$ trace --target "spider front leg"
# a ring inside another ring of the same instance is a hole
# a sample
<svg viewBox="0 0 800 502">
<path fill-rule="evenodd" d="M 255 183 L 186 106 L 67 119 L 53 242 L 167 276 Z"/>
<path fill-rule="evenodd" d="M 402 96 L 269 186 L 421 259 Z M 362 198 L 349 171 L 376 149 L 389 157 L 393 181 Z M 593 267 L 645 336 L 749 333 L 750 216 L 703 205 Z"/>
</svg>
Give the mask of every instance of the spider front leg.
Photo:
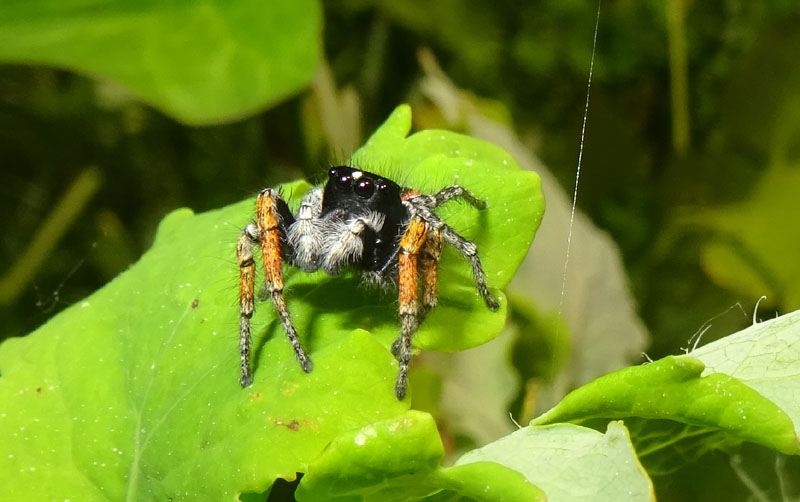
<svg viewBox="0 0 800 502">
<path fill-rule="evenodd" d="M 266 289 L 271 297 L 277 313 L 302 369 L 306 372 L 311 372 L 312 362 L 300 344 L 298 335 L 291 318 L 283 293 L 284 286 L 282 277 L 281 234 L 285 235 L 286 219 L 292 218 L 288 207 L 275 190 L 265 189 L 259 195 L 257 203 L 256 224 L 247 226 L 242 232 L 237 245 L 237 256 L 240 269 L 240 335 L 239 339 L 241 368 L 240 383 L 243 388 L 252 384 L 252 374 L 250 358 L 251 336 L 250 320 L 254 310 L 254 278 L 255 266 L 252 249 L 255 244 L 260 244 L 264 268 Z"/>
<path fill-rule="evenodd" d="M 486 280 L 486 275 L 482 266 L 476 245 L 459 234 L 434 213 L 433 209 L 451 200 L 459 198 L 466 200 L 469 204 L 479 209 L 487 208 L 485 202 L 477 198 L 465 189 L 457 185 L 453 185 L 442 190 L 434 195 L 423 195 L 410 197 L 407 202 L 413 209 L 414 214 L 428 223 L 429 232 L 436 232 L 446 242 L 456 248 L 471 264 L 475 286 L 489 310 L 495 311 L 499 309 L 499 304 L 489 290 Z"/>
<path fill-rule="evenodd" d="M 487 307 L 493 311 L 497 311 L 500 306 L 496 298 L 491 293 L 486 282 L 486 275 L 483 269 L 477 249 L 476 245 L 459 234 L 449 226 L 439 220 L 439 229 L 445 241 L 457 249 L 463 256 L 469 260 L 472 268 L 474 282 L 478 291 Z"/>
</svg>

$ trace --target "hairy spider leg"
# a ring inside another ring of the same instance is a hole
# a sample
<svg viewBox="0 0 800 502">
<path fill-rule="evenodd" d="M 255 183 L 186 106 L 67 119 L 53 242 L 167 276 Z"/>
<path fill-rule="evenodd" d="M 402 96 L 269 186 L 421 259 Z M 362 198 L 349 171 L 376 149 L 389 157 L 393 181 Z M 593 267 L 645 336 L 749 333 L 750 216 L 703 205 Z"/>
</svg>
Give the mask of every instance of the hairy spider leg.
<svg viewBox="0 0 800 502">
<path fill-rule="evenodd" d="M 444 243 L 444 239 L 441 233 L 435 229 L 429 228 L 425 242 L 420 252 L 419 259 L 419 263 L 421 282 L 421 302 L 420 323 L 438 302 L 438 265 L 442 252 Z"/>
<path fill-rule="evenodd" d="M 259 195 L 257 203 L 256 222 L 260 232 L 260 242 L 265 273 L 265 281 L 272 300 L 287 336 L 291 344 L 302 369 L 306 372 L 310 372 L 312 368 L 312 362 L 300 344 L 298 335 L 291 318 L 283 293 L 284 286 L 281 268 L 282 263 L 280 235 L 281 225 L 284 224 L 281 213 L 287 214 L 288 208 L 277 192 L 272 189 L 264 189 Z"/>
<path fill-rule="evenodd" d="M 251 331 L 250 320 L 254 311 L 254 286 L 255 264 L 252 251 L 254 243 L 258 241 L 257 229 L 252 224 L 243 229 L 237 244 L 237 256 L 240 274 L 239 287 L 240 318 L 239 323 L 239 340 L 241 373 L 240 383 L 243 388 L 252 384 L 252 374 L 250 370 L 250 359 Z"/>
<path fill-rule="evenodd" d="M 240 383 L 243 388 L 252 383 L 252 373 L 250 361 L 251 332 L 250 319 L 253 313 L 254 276 L 254 264 L 251 247 L 256 243 L 260 244 L 265 275 L 265 284 L 287 336 L 291 344 L 302 369 L 310 373 L 313 363 L 300 344 L 298 335 L 291 318 L 283 293 L 284 286 L 281 269 L 282 262 L 281 253 L 281 232 L 285 233 L 284 215 L 291 216 L 286 204 L 274 189 L 265 189 L 258 196 L 256 216 L 256 226 L 248 225 L 242 233 L 237 246 L 237 255 L 240 266 L 240 340 L 241 372 Z"/>
<path fill-rule="evenodd" d="M 410 221 L 399 245 L 400 250 L 398 258 L 399 313 L 401 320 L 401 334 L 391 348 L 399 363 L 399 369 L 395 389 L 397 399 L 403 399 L 407 390 L 408 373 L 411 357 L 411 344 L 413 335 L 419 325 L 420 317 L 418 279 L 418 260 L 420 251 L 425 243 L 428 229 L 425 221 L 418 217 L 414 217 Z"/>
<path fill-rule="evenodd" d="M 441 190 L 434 195 L 428 196 L 434 201 L 431 205 L 430 203 L 431 209 L 439 206 L 451 200 L 459 198 L 463 199 L 477 209 L 485 209 L 487 206 L 486 202 L 474 196 L 473 194 L 463 187 L 459 185 L 451 185 Z"/>
<path fill-rule="evenodd" d="M 499 309 L 499 304 L 496 299 L 490 292 L 486 282 L 486 277 L 478 254 L 476 245 L 459 234 L 448 225 L 440 220 L 431 224 L 440 231 L 445 241 L 457 249 L 463 256 L 469 260 L 472 268 L 474 282 L 479 293 L 490 310 L 495 311 Z"/>
<path fill-rule="evenodd" d="M 445 241 L 453 246 L 466 258 L 470 261 L 477 290 L 490 310 L 495 311 L 499 308 L 498 302 L 491 294 L 488 287 L 485 274 L 478 254 L 476 245 L 459 234 L 434 213 L 433 209 L 453 199 L 462 198 L 478 209 L 485 209 L 487 204 L 459 185 L 454 185 L 445 188 L 433 195 L 416 195 L 408 198 L 407 202 L 411 207 L 411 212 L 428 222 L 430 229 L 440 233 Z"/>
</svg>

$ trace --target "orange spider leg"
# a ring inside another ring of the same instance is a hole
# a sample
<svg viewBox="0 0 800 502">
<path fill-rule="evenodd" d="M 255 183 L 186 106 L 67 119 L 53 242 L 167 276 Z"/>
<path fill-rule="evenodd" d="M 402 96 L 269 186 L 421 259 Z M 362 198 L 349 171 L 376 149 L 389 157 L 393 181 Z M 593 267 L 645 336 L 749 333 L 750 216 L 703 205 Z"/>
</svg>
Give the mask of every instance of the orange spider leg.
<svg viewBox="0 0 800 502">
<path fill-rule="evenodd" d="M 240 317 L 239 343 L 240 349 L 240 383 L 242 387 L 248 386 L 252 381 L 252 376 L 250 368 L 250 359 L 251 331 L 250 320 L 254 311 L 254 285 L 255 265 L 252 252 L 252 239 L 246 227 L 242 232 L 237 244 L 237 256 L 240 273 L 239 289 Z"/>
<path fill-rule="evenodd" d="M 399 312 L 401 320 L 401 335 L 393 345 L 392 350 L 399 362 L 399 370 L 395 390 L 398 399 L 403 399 L 406 393 L 407 387 L 408 372 L 411 356 L 411 345 L 412 337 L 419 324 L 419 313 L 418 264 L 420 251 L 425 243 L 428 230 L 427 225 L 421 218 L 415 217 L 410 222 L 400 242 L 400 250 L 398 258 Z"/>
<path fill-rule="evenodd" d="M 244 229 L 237 245 L 237 253 L 240 269 L 240 340 L 241 372 L 240 383 L 244 388 L 252 383 L 252 373 L 250 361 L 251 332 L 250 319 L 253 313 L 254 303 L 254 263 L 252 253 L 253 241 L 260 244 L 265 275 L 265 284 L 274 304 L 278 315 L 303 370 L 309 372 L 312 368 L 312 362 L 301 346 L 283 294 L 284 285 L 281 271 L 280 220 L 278 208 L 279 195 L 273 189 L 265 189 L 258 195 L 255 228 L 250 225 Z"/>
</svg>

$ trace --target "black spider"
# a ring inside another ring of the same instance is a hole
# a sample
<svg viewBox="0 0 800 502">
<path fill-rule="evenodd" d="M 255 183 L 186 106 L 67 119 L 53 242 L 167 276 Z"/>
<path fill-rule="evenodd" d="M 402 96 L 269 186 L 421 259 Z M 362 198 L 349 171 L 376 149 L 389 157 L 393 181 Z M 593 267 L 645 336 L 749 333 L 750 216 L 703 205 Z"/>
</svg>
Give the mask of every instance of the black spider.
<svg viewBox="0 0 800 502">
<path fill-rule="evenodd" d="M 251 329 L 250 322 L 254 309 L 254 272 L 253 245 L 260 245 L 265 269 L 266 287 L 303 370 L 310 372 L 313 364 L 300 343 L 284 298 L 281 265 L 283 261 L 307 272 L 322 269 L 333 277 L 346 268 L 356 270 L 369 282 L 398 289 L 401 333 L 391 349 L 400 364 L 395 390 L 398 399 L 402 399 L 406 393 L 412 336 L 425 316 L 437 304 L 438 264 L 445 241 L 455 247 L 470 261 L 477 289 L 490 310 L 497 310 L 499 305 L 488 289 L 475 244 L 462 237 L 436 215 L 434 208 L 459 197 L 480 210 L 487 206 L 460 185 L 451 185 L 432 195 L 423 195 L 412 189 L 403 188 L 389 179 L 349 166 L 331 168 L 325 188 L 314 188 L 304 196 L 295 217 L 275 189 L 265 189 L 258 196 L 256 220 L 243 230 L 236 247 L 240 271 L 240 324 L 241 384 L 244 388 L 252 383 L 250 364 Z"/>
</svg>

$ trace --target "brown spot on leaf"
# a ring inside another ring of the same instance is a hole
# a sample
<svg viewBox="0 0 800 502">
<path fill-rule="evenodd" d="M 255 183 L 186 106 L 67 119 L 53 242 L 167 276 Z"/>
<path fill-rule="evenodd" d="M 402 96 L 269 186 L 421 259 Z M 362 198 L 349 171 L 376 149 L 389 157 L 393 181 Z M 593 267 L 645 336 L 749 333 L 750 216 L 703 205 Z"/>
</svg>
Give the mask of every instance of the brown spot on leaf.
<svg viewBox="0 0 800 502">
<path fill-rule="evenodd" d="M 199 303 L 199 299 L 194 299 L 194 300 L 191 305 L 192 310 L 193 309 L 196 309 L 198 307 Z"/>
<path fill-rule="evenodd" d="M 281 420 L 275 420 L 275 424 L 280 426 L 284 426 L 289 429 L 296 432 L 299 430 L 300 424 L 297 420 L 293 420 L 290 422 L 285 422 Z"/>
</svg>

